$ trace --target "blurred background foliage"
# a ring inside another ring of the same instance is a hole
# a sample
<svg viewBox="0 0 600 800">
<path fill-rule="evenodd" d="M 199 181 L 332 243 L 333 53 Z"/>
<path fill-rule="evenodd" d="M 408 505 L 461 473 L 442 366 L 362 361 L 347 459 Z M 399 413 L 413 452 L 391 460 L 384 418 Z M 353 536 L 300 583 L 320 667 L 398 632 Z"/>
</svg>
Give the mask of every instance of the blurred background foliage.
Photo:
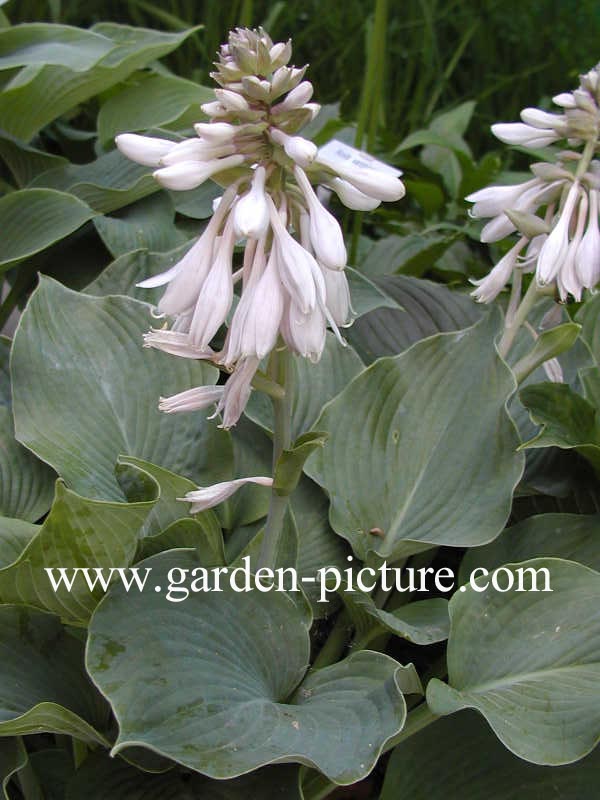
<svg viewBox="0 0 600 800">
<path fill-rule="evenodd" d="M 381 135 L 395 142 L 429 122 L 435 112 L 466 100 L 476 100 L 475 121 L 469 140 L 476 153 L 494 144 L 487 130 L 491 121 L 516 119 L 520 108 L 540 102 L 576 82 L 577 74 L 592 67 L 599 58 L 600 4 L 595 0 L 531 0 L 525 3 L 514 0 L 378 0 L 228 0 L 160 0 L 85 0 L 12 0 L 5 6 L 12 22 L 49 21 L 85 27 L 104 20 L 177 32 L 195 24 L 204 26 L 165 60 L 171 69 L 179 75 L 206 85 L 213 55 L 229 29 L 237 25 L 264 25 L 274 40 L 293 37 L 295 63 L 310 62 L 316 97 L 326 104 L 341 100 L 344 116 L 355 119 L 360 108 L 376 11 L 385 14 L 384 36 L 376 42 L 382 58 L 382 89 L 378 99 L 377 121 Z"/>
</svg>

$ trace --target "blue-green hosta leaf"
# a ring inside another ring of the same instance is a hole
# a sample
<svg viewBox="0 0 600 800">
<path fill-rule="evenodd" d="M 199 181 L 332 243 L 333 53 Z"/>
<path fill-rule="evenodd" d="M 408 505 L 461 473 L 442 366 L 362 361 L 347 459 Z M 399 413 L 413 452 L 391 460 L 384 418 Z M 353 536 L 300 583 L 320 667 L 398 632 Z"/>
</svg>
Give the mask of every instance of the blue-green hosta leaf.
<svg viewBox="0 0 600 800">
<path fill-rule="evenodd" d="M 42 128 L 50 122 L 81 103 L 124 80 L 128 75 L 177 48 L 196 29 L 190 29 L 176 33 L 165 33 L 113 23 L 99 23 L 89 31 L 112 40 L 113 46 L 105 56 L 88 70 L 79 72 L 57 65 L 42 66 L 34 64 L 25 67 L 5 86 L 0 99 L 0 128 L 20 139 L 28 141 Z"/>
<path fill-rule="evenodd" d="M 12 776 L 27 764 L 28 757 L 22 739 L 14 738 L 5 738 L 0 740 L 0 779 L 2 783 L 2 792 L 4 800 L 10 800 L 7 790 L 7 786 Z"/>
<path fill-rule="evenodd" d="M 530 764 L 516 757 L 502 746 L 480 717 L 471 711 L 435 721 L 434 723 L 397 746 L 390 759 L 380 800 L 397 800 L 401 798 L 426 798 L 430 800 L 546 800 L 580 800 L 594 797 L 600 781 L 600 750 L 596 750 L 577 764 L 558 767 L 546 767 Z"/>
<path fill-rule="evenodd" d="M 108 265 L 105 270 L 86 287 L 87 293 L 99 296 L 105 296 L 117 294 L 126 295 L 142 301 L 155 304 L 159 296 L 156 289 L 152 290 L 139 288 L 136 284 L 147 278 L 165 271 L 178 262 L 192 245 L 195 240 L 191 240 L 171 251 L 162 253 L 155 253 L 149 252 L 145 249 L 140 249 L 121 255 Z"/>
<path fill-rule="evenodd" d="M 0 198 L 0 222 L 3 232 L 3 248 L 0 260 L 0 272 L 21 260 L 41 251 L 75 231 L 94 216 L 94 212 L 87 204 L 71 194 L 65 192 L 48 189 L 35 188 L 15 191 Z"/>
<path fill-rule="evenodd" d="M 41 65 L 55 65 L 64 67 L 77 72 L 88 70 L 115 47 L 111 39 L 88 30 L 64 25 L 44 23 L 25 23 L 0 30 L 0 70 L 22 66 Z"/>
<path fill-rule="evenodd" d="M 48 509 L 52 501 L 54 477 L 52 470 L 27 450 L 15 439 L 11 400 L 9 369 L 10 340 L 0 336 L 0 515 L 36 522 Z"/>
<path fill-rule="evenodd" d="M 186 243 L 188 237 L 176 228 L 174 222 L 175 211 L 168 194 L 160 192 L 147 197 L 128 207 L 117 216 L 97 216 L 94 221 L 95 226 L 106 247 L 114 258 L 129 252 L 142 249 L 155 252 L 170 251 Z"/>
<path fill-rule="evenodd" d="M 182 78 L 170 75 L 140 73 L 129 80 L 127 86 L 111 95 L 102 106 L 98 115 L 98 134 L 102 145 L 108 145 L 118 133 L 146 131 L 149 129 L 165 127 L 181 118 L 187 112 L 192 112 L 190 124 L 206 118 L 200 110 L 200 104 L 214 100 L 213 90 Z M 181 127 L 186 127 L 182 120 Z"/>
<path fill-rule="evenodd" d="M 373 279 L 379 276 L 389 276 L 393 273 L 401 272 L 407 275 L 413 275 L 420 276 L 431 268 L 457 238 L 457 232 L 453 230 L 430 232 L 426 234 L 418 233 L 410 233 L 404 236 L 400 236 L 393 234 L 372 243 L 361 261 L 361 267 L 367 275 Z"/>
<path fill-rule="evenodd" d="M 196 774 L 183 773 L 178 770 L 172 770 L 164 774 L 155 775 L 141 772 L 119 758 L 113 759 L 102 753 L 96 753 L 87 758 L 68 785 L 66 800 L 119 800 L 193 800 L 198 797 L 204 800 L 279 800 L 300 800 L 298 785 L 298 769 L 292 766 L 269 767 L 231 781 L 214 781 Z"/>
<path fill-rule="evenodd" d="M 600 296 L 596 295 L 590 298 L 582 305 L 575 318 L 577 322 L 582 325 L 581 337 L 589 347 L 595 359 L 596 363 L 600 365 Z"/>
<path fill-rule="evenodd" d="M 129 502 L 149 501 L 155 495 L 157 483 L 160 490 L 159 498 L 147 517 L 139 533 L 141 538 L 154 537 L 175 522 L 188 516 L 190 505 L 180 499 L 188 492 L 197 489 L 196 484 L 184 477 L 142 459 L 123 456 L 118 461 L 116 469 L 117 479 L 126 497 Z M 194 519 L 202 523 L 207 530 L 216 529 L 220 532 L 219 522 L 211 509 L 195 515 Z M 230 448 L 225 448 L 225 454 L 227 464 Z M 224 444 L 230 444 L 226 438 Z"/>
<path fill-rule="evenodd" d="M 67 161 L 64 157 L 51 154 L 26 144 L 5 133 L 0 133 L 0 157 L 6 164 L 13 176 L 18 188 L 24 188 L 39 174 L 54 168 L 66 165 Z"/>
<path fill-rule="evenodd" d="M 298 531 L 298 547 L 297 564 L 298 574 L 303 577 L 315 577 L 319 569 L 326 565 L 336 567 L 341 571 L 348 567 L 348 559 L 349 549 L 344 541 L 333 532 L 328 520 L 329 504 L 323 491 L 305 476 L 289 500 Z M 303 583 L 303 589 L 311 604 L 314 616 L 318 618 L 329 615 L 337 607 L 339 600 L 336 594 L 329 595 L 327 603 L 319 602 L 320 588 L 317 581 L 309 582 Z"/>
<path fill-rule="evenodd" d="M 184 603 L 169 603 L 152 588 L 149 595 L 128 595 L 117 584 L 99 606 L 91 620 L 86 663 L 93 680 L 110 701 L 120 726 L 114 753 L 138 743 L 211 777 L 232 778 L 273 762 L 295 762 L 314 766 L 338 783 L 351 783 L 369 773 L 387 740 L 402 727 L 407 710 L 399 687 L 401 666 L 385 655 L 364 651 L 333 666 L 306 674 L 310 647 L 308 629 L 311 619 L 286 593 L 236 593 L 222 581 L 223 591 L 192 594 Z M 144 564 L 153 568 L 152 583 L 166 588 L 171 570 L 195 568 L 198 564 L 191 552 L 173 551 L 148 559 Z"/>
<path fill-rule="evenodd" d="M 368 642 L 381 633 L 386 631 L 419 645 L 426 645 L 442 641 L 448 638 L 449 628 L 448 601 L 442 598 L 428 599 L 410 603 L 390 612 L 377 607 L 371 596 L 363 592 L 342 590 L 340 594 L 356 630 L 356 638 Z"/>
<path fill-rule="evenodd" d="M 396 358 L 382 358 L 360 374 L 325 407 L 314 428 L 331 433 L 325 447 L 309 458 L 305 471 L 329 493 L 331 504 L 330 521 L 335 531 L 350 542 L 357 556 L 363 560 L 373 553 L 393 561 L 433 545 L 473 546 L 493 540 L 503 529 L 510 511 L 513 490 L 523 470 L 523 455 L 516 452 L 519 442 L 514 425 L 506 410 L 506 402 L 515 387 L 511 372 L 495 353 L 494 340 L 500 318 L 493 313 L 465 331 L 434 336 L 418 343 Z M 472 385 L 477 375 L 477 389 Z"/>
<path fill-rule="evenodd" d="M 108 710 L 102 699 L 94 689 L 84 668 L 84 648 L 80 640 L 63 628 L 55 616 L 22 606 L 0 606 L 0 737 L 46 732 L 65 734 L 92 743 L 109 745 L 102 733 L 108 722 Z"/>
<path fill-rule="evenodd" d="M 539 557 L 555 557 L 578 562 L 600 572 L 600 514 L 574 514 L 548 513 L 528 518 L 505 530 L 496 540 L 485 546 L 471 549 L 467 552 L 461 564 L 460 577 L 461 582 L 466 582 L 473 569 L 480 567 L 492 569 L 503 564 L 523 561 Z"/>
<path fill-rule="evenodd" d="M 74 755 L 65 747 L 49 747 L 45 749 L 34 751 L 29 756 L 29 763 L 39 785 L 44 789 L 44 800 L 64 800 L 67 784 L 75 771 Z"/>
<path fill-rule="evenodd" d="M 404 310 L 383 308 L 371 312 L 358 319 L 347 333 L 348 338 L 365 363 L 370 363 L 378 357 L 399 354 L 417 341 L 440 332 L 449 332 L 469 327 L 481 318 L 481 309 L 469 297 L 450 290 L 445 286 L 407 276 L 396 275 L 377 279 L 377 285 Z"/>
<path fill-rule="evenodd" d="M 524 406 L 528 409 L 533 422 L 542 426 L 540 432 L 532 439 L 524 444 L 524 448 L 542 448 L 552 446 L 564 449 L 574 449 L 587 459 L 597 471 L 600 471 L 600 422 L 598 411 L 591 402 L 576 392 L 568 384 L 546 382 L 527 386 L 521 390 L 519 397 Z"/>
<path fill-rule="evenodd" d="M 0 517 L 0 570 L 16 561 L 29 543 L 39 532 L 40 527 L 24 520 L 4 517 Z"/>
<path fill-rule="evenodd" d="M 50 611 L 73 623 L 86 622 L 104 591 L 99 583 L 92 592 L 82 574 L 78 574 L 70 590 L 62 584 L 58 590 L 54 589 L 45 570 L 52 567 L 57 581 L 62 568 L 69 577 L 74 570 L 86 568 L 93 574 L 96 569 L 108 571 L 112 568 L 126 567 L 133 561 L 137 546 L 139 532 L 158 497 L 158 487 L 155 483 L 155 497 L 145 502 L 131 503 L 114 503 L 86 499 L 67 489 L 59 480 L 56 485 L 56 496 L 48 517 L 14 562 L 0 570 L 0 599 L 5 603 L 20 603 Z"/>
<path fill-rule="evenodd" d="M 505 589 L 512 577 L 513 589 L 501 593 L 491 586 L 481 592 L 468 587 L 455 594 L 450 602 L 451 629 L 448 646 L 448 685 L 434 678 L 428 685 L 427 700 L 434 714 L 446 715 L 468 707 L 480 711 L 506 747 L 520 757 L 537 764 L 553 765 L 566 764 L 581 758 L 593 749 L 600 737 L 600 574 L 574 562 L 548 558 L 528 561 L 502 568 L 497 581 Z M 534 579 L 530 570 L 546 569 L 550 575 L 551 592 L 539 593 L 545 582 L 544 574 L 537 574 L 538 591 L 531 591 Z M 520 579 L 518 569 L 524 570 Z"/>
<path fill-rule="evenodd" d="M 13 346 L 12 369 L 15 424 L 18 439 L 44 460 L 52 464 L 69 487 L 87 497 L 121 501 L 123 497 L 113 472 L 119 454 L 133 455 L 182 474 L 204 486 L 223 479 L 222 453 L 227 452 L 226 434 L 197 414 L 173 418 L 157 411 L 158 396 L 215 381 L 218 371 L 206 365 L 142 348 L 142 335 L 150 321 L 148 305 L 123 297 L 96 298 L 69 290 L 52 280 L 44 277 L 26 307 Z"/>
<path fill-rule="evenodd" d="M 351 297 L 352 307 L 357 317 L 360 317 L 365 314 L 379 308 L 387 308 L 398 309 L 399 307 L 397 302 L 389 296 L 371 280 L 367 276 L 356 270 L 348 267 L 346 273 Z"/>
<path fill-rule="evenodd" d="M 344 388 L 363 368 L 362 362 L 352 347 L 344 347 L 338 342 L 333 333 L 328 332 L 322 359 L 316 364 L 312 364 L 308 359 L 297 356 L 291 356 L 292 374 L 292 384 L 295 388 L 292 403 L 292 422 L 291 435 L 292 441 L 312 428 L 324 405 Z M 245 413 L 258 424 L 271 432 L 273 425 L 273 413 L 271 401 L 265 395 L 254 392 Z"/>
<path fill-rule="evenodd" d="M 37 176 L 32 182 L 31 187 L 46 187 L 68 193 L 79 198 L 98 213 L 106 214 L 143 198 L 158 191 L 159 187 L 152 177 L 150 168 L 139 165 L 127 159 L 118 150 L 113 150 L 86 164 L 68 164 L 54 168 Z"/>
</svg>

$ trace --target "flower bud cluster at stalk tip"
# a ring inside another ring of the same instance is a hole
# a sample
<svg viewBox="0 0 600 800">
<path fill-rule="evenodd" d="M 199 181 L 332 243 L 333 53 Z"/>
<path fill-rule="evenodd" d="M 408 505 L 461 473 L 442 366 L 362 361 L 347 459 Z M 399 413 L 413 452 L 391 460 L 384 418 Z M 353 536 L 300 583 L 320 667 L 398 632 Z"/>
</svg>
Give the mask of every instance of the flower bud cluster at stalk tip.
<svg viewBox="0 0 600 800">
<path fill-rule="evenodd" d="M 552 98 L 563 113 L 551 113 L 533 108 L 524 109 L 521 113 L 522 123 L 499 123 L 491 126 L 493 133 L 503 142 L 528 148 L 541 148 L 564 141 L 568 149 L 558 150 L 547 161 L 531 164 L 532 179 L 515 185 L 491 186 L 469 195 L 466 199 L 474 204 L 471 211 L 472 217 L 489 219 L 481 234 L 482 242 L 497 242 L 516 232 L 519 238 L 484 280 L 476 282 L 475 298 L 482 302 L 491 302 L 508 283 L 516 270 L 534 272 L 538 287 L 555 287 L 562 301 L 571 296 L 580 301 L 585 288 L 593 290 L 600 280 L 600 240 L 599 217 L 600 161 L 595 158 L 599 145 L 600 125 L 600 65 L 580 77 L 580 85 L 575 91 L 562 93 Z"/>
<path fill-rule="evenodd" d="M 320 106 L 312 101 L 313 87 L 304 77 L 307 67 L 288 66 L 292 53 L 291 42 L 274 44 L 263 30 L 235 29 L 220 49 L 212 76 L 218 84 L 214 100 L 201 106 L 209 121 L 195 124 L 196 137 L 178 142 L 133 134 L 116 136 L 117 148 L 131 160 L 155 168 L 154 178 L 168 190 L 183 191 L 194 189 L 211 177 L 225 189 L 203 234 L 179 262 L 162 274 L 138 284 L 144 288 L 167 287 L 158 304 L 158 312 L 174 320 L 170 329 L 151 330 L 145 337 L 145 344 L 182 357 L 207 359 L 232 373 L 221 389 L 200 387 L 160 401 L 160 409 L 168 413 L 206 408 L 216 403 L 226 429 L 235 424 L 244 410 L 259 363 L 272 351 L 280 337 L 290 351 L 315 361 L 321 357 L 328 325 L 340 339 L 339 328 L 351 323 L 350 293 L 344 270 L 347 258 L 343 235 L 335 217 L 320 203 L 313 185 L 327 186 L 348 208 L 370 210 L 384 201 L 396 201 L 404 195 L 404 186 L 397 176 L 364 168 L 320 162 L 318 148 L 298 132 L 318 114 Z M 230 321 L 223 349 L 217 352 L 210 348 L 213 339 L 230 314 L 236 281 L 241 281 L 240 299 Z M 241 239 L 244 245 L 243 266 L 234 273 L 234 247 Z"/>
</svg>

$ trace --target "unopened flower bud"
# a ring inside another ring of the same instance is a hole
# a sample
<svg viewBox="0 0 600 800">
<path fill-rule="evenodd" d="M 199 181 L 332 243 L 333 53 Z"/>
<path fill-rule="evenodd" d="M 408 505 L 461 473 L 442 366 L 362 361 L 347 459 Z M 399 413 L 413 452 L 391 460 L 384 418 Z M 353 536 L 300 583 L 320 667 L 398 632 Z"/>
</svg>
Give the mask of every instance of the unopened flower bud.
<svg viewBox="0 0 600 800">
<path fill-rule="evenodd" d="M 305 167 L 310 165 L 316 157 L 318 151 L 316 145 L 303 137 L 297 136 L 291 136 L 276 128 L 271 128 L 270 133 L 271 139 L 278 144 L 282 145 L 287 155 L 297 164 Z"/>
<path fill-rule="evenodd" d="M 370 211 L 375 209 L 381 204 L 381 200 L 369 196 L 360 191 L 349 182 L 340 178 L 332 178 L 327 181 L 326 185 L 332 189 L 337 195 L 342 203 L 349 209 L 361 211 Z"/>
<path fill-rule="evenodd" d="M 263 166 L 258 166 L 255 171 L 250 190 L 238 200 L 233 211 L 235 232 L 237 237 L 249 237 L 258 239 L 265 234 L 269 226 L 269 210 L 265 194 L 265 170 Z"/>
<path fill-rule="evenodd" d="M 318 199 L 305 173 L 300 167 L 295 167 L 294 174 L 306 201 L 309 213 L 309 226 L 310 240 L 316 256 L 319 262 L 329 269 L 343 269 L 347 262 L 347 254 L 341 229 L 339 223 L 331 213 L 327 211 Z"/>
<path fill-rule="evenodd" d="M 134 162 L 147 166 L 155 167 L 159 166 L 161 159 L 169 153 L 173 148 L 177 146 L 176 142 L 158 138 L 125 133 L 115 137 L 115 142 L 120 152 Z"/>
<path fill-rule="evenodd" d="M 182 191 L 193 189 L 197 187 L 214 174 L 241 165 L 245 158 L 241 155 L 231 155 L 224 158 L 211 160 L 207 162 L 185 161 L 155 171 L 153 175 L 158 182 L 167 189 Z"/>
</svg>

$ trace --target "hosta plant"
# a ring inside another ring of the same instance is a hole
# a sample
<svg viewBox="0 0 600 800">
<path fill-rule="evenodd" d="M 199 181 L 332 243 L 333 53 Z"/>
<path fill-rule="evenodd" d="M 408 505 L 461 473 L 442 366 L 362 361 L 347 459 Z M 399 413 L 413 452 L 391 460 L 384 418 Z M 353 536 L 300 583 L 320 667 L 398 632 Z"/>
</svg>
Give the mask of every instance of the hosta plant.
<svg viewBox="0 0 600 800">
<path fill-rule="evenodd" d="M 385 226 L 410 203 L 393 153 L 388 164 L 323 133 L 305 66 L 293 66 L 291 42 L 273 42 L 264 30 L 235 29 L 218 53 L 212 90 L 172 74 L 158 61 L 192 33 L 168 34 L 106 23 L 89 30 L 27 23 L 0 30 L 0 146 L 5 194 L 0 200 L 7 285 L 0 315 L 3 324 L 24 304 L 15 332 L 0 338 L 0 774 L 6 798 L 216 798 L 435 797 L 446 798 L 593 797 L 597 782 L 600 727 L 599 368 L 598 296 L 598 70 L 588 72 L 574 91 L 554 98 L 563 114 L 526 109 L 520 122 L 493 129 L 503 141 L 537 151 L 530 179 L 518 184 L 474 187 L 472 216 L 491 219 L 480 233 L 498 262 L 472 293 L 401 272 L 371 253 L 385 253 Z M 412 140 L 430 167 L 444 149 L 444 115 L 435 130 Z M 350 212 L 366 215 L 350 267 L 342 224 Z M 475 225 L 465 215 L 463 250 L 476 258 Z"/>
</svg>

